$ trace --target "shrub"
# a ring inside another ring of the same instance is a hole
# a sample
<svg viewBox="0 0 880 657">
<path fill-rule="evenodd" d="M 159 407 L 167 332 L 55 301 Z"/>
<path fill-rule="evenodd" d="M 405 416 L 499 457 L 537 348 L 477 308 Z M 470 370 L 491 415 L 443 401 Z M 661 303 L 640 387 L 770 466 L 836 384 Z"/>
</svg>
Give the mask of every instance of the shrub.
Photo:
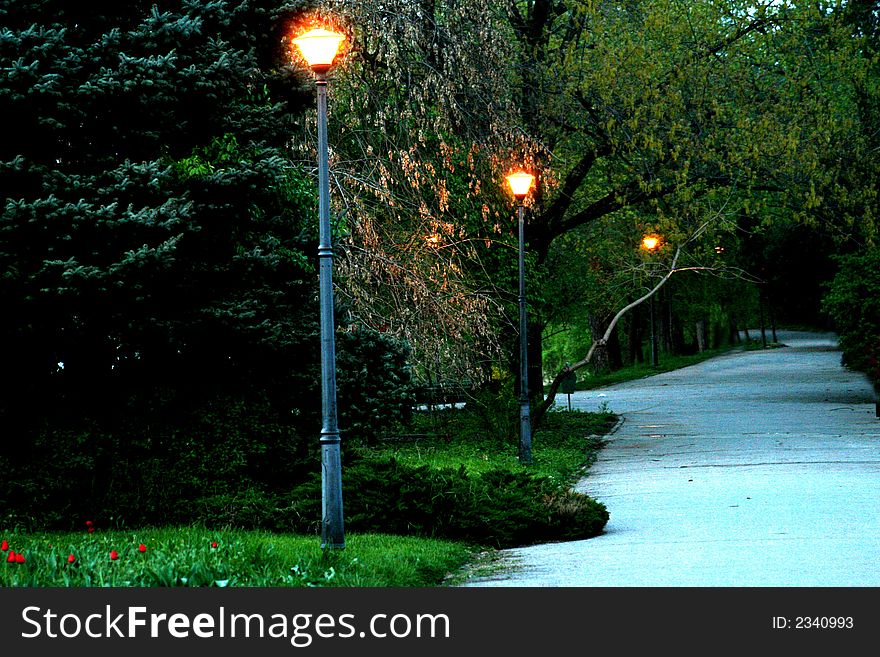
<svg viewBox="0 0 880 657">
<path fill-rule="evenodd" d="M 861 255 L 850 255 L 839 258 L 840 269 L 833 279 L 823 300 L 823 310 L 831 316 L 839 336 L 845 364 L 854 369 L 865 372 L 869 375 L 876 389 L 880 392 L 880 309 L 880 249 L 874 248 Z"/>
<path fill-rule="evenodd" d="M 393 459 L 383 460 L 361 460 L 349 466 L 343 474 L 344 502 L 347 529 L 360 532 L 379 532 L 461 540 L 497 547 L 510 547 L 546 541 L 586 538 L 600 534 L 609 518 L 605 506 L 584 495 L 565 490 L 547 478 L 499 469 L 473 475 L 463 469 L 419 467 L 406 466 Z M 318 532 L 320 513 L 320 482 L 317 477 L 295 489 L 292 503 L 285 513 L 293 529 Z"/>
<path fill-rule="evenodd" d="M 519 427 L 519 408 L 518 395 L 514 393 L 514 381 L 512 377 L 507 377 L 500 381 L 495 381 L 479 390 L 474 399 L 467 403 L 466 408 L 475 420 L 477 426 L 484 437 L 494 440 L 500 445 L 509 444 L 515 440 Z"/>
<path fill-rule="evenodd" d="M 410 350 L 405 342 L 374 330 L 361 329 L 337 334 L 337 377 L 340 426 L 347 438 L 366 445 L 373 444 L 383 431 L 396 423 L 407 423 L 410 419 L 415 398 L 408 361 Z"/>
<path fill-rule="evenodd" d="M 545 498 L 545 503 L 554 519 L 553 525 L 559 528 L 560 534 L 557 538 L 565 540 L 572 540 L 597 535 L 602 532 L 609 516 L 604 505 L 585 495 L 567 490 Z"/>
</svg>

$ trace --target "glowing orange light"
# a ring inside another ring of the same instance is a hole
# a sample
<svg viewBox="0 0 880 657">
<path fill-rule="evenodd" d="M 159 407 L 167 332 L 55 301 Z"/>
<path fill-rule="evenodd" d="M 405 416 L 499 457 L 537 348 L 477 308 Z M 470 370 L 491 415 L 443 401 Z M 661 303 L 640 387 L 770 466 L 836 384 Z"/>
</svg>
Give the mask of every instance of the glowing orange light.
<svg viewBox="0 0 880 657">
<path fill-rule="evenodd" d="M 318 73 L 324 73 L 331 67 L 341 44 L 346 39 L 344 35 L 321 28 L 315 28 L 293 39 L 293 43 L 298 47 L 303 57 L 314 71 Z"/>
<path fill-rule="evenodd" d="M 534 176 L 523 171 L 519 171 L 505 177 L 515 197 L 520 200 L 524 199 L 529 192 L 533 184 Z"/>
<path fill-rule="evenodd" d="M 648 235 L 643 238 L 642 243 L 643 247 L 649 251 L 653 251 L 657 249 L 661 244 L 661 240 L 659 236 L 655 235 Z"/>
</svg>

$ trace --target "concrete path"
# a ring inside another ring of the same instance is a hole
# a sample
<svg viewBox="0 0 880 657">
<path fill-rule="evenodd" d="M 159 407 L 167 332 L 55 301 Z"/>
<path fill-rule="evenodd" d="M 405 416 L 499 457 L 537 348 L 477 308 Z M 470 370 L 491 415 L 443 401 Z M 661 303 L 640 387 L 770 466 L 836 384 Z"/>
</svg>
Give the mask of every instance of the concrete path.
<svg viewBox="0 0 880 657">
<path fill-rule="evenodd" d="M 469 581 L 465 586 L 601 586 L 624 587 L 671 586 L 880 586 L 880 420 L 875 417 L 873 389 L 864 377 L 841 368 L 835 335 L 781 332 L 777 336 L 786 348 L 732 353 L 692 367 L 603 389 L 572 394 L 572 407 L 593 411 L 604 403 L 624 419 L 586 478 L 575 487 L 607 504 L 611 518 L 602 536 L 582 541 L 541 545 L 502 551 L 510 569 L 497 576 Z"/>
</svg>

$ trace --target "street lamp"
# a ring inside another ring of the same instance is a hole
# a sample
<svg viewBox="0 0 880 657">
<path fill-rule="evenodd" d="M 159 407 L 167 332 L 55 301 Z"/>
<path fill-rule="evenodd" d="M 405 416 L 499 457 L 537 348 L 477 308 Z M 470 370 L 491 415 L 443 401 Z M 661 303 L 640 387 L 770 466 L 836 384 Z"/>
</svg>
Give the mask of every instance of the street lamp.
<svg viewBox="0 0 880 657">
<path fill-rule="evenodd" d="M 650 315 L 651 343 L 651 364 L 656 367 L 658 364 L 658 352 L 657 339 L 655 327 L 654 295 L 652 294 L 649 300 Z M 654 253 L 661 245 L 662 241 L 659 235 L 646 235 L 642 241 L 642 246 L 650 253 Z"/>
<path fill-rule="evenodd" d="M 521 463 L 528 464 L 532 463 L 531 438 L 530 403 L 528 392 L 527 328 L 525 285 L 524 232 L 524 201 L 534 183 L 534 176 L 525 172 L 519 171 L 507 176 L 506 179 L 518 204 L 519 278 L 520 354 L 520 436 L 519 459 Z"/>
<path fill-rule="evenodd" d="M 292 40 L 315 74 L 317 91 L 318 126 L 319 220 L 319 278 L 322 392 L 322 427 L 320 440 L 322 461 L 322 548 L 341 549 L 345 547 L 343 518 L 340 443 L 337 415 L 335 359 L 334 312 L 332 277 L 333 254 L 331 244 L 329 197 L 329 162 L 327 130 L 327 74 L 345 37 L 341 34 L 318 28 L 309 31 Z"/>
<path fill-rule="evenodd" d="M 642 241 L 644 248 L 651 252 L 655 250 L 660 246 L 661 240 L 659 236 L 655 235 L 646 235 Z"/>
</svg>

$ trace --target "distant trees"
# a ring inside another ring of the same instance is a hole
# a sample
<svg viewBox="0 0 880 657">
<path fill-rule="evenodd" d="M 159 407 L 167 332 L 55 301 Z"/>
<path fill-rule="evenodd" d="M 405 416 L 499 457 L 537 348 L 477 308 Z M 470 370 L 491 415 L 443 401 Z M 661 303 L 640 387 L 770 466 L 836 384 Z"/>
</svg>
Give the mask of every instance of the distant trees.
<svg viewBox="0 0 880 657">
<path fill-rule="evenodd" d="M 754 295 L 754 320 L 758 320 L 758 299 L 791 301 L 786 308 L 805 322 L 810 310 L 816 322 L 818 282 L 829 252 L 876 238 L 876 179 L 872 166 L 876 135 L 877 16 L 875 3 L 726 2 L 698 3 L 667 0 L 620 3 L 588 2 L 553 3 L 538 0 L 506 4 L 521 50 L 520 96 L 531 135 L 546 148 L 545 196 L 536 204 L 528 232 L 533 250 L 552 268 L 550 303 L 537 309 L 538 319 L 552 334 L 567 325 L 591 339 L 600 337 L 614 309 L 640 294 L 640 281 L 624 282 L 630 267 L 610 264 L 632 262 L 641 232 L 660 232 L 676 245 L 696 225 L 725 208 L 706 235 L 699 260 L 747 270 L 758 287 L 731 295 L 738 300 Z M 674 284 L 680 318 L 703 305 L 707 320 L 713 305 L 730 319 L 743 320 L 749 315 L 722 296 L 725 287 L 714 285 L 715 302 L 696 293 L 704 284 L 693 279 Z M 797 286 L 781 263 L 805 265 Z M 575 361 L 579 356 L 568 353 L 562 360 Z"/>
<path fill-rule="evenodd" d="M 410 340 L 417 372 L 487 373 L 491 361 L 515 362 L 512 250 L 511 202 L 500 193 L 501 175 L 514 165 L 532 166 L 541 180 L 528 214 L 531 380 L 541 381 L 542 328 L 554 332 L 577 316 L 581 330 L 601 336 L 610 317 L 597 305 L 603 284 L 597 279 L 590 295 L 573 295 L 563 272 L 581 286 L 594 278 L 573 264 L 586 250 L 609 249 L 594 261 L 632 260 L 642 230 L 659 232 L 676 245 L 709 217 L 716 217 L 694 258 L 745 270 L 741 242 L 772 224 L 820 224 L 839 234 L 858 224 L 871 235 L 870 184 L 854 189 L 869 150 L 868 129 L 859 136 L 851 109 L 869 118 L 873 59 L 864 39 L 876 29 L 874 13 L 860 3 L 646 0 L 618 3 L 591 0 L 482 2 L 390 0 L 374 3 L 327 0 L 320 9 L 342 18 L 354 41 L 335 83 L 337 139 L 335 172 L 348 234 L 341 285 L 356 318 Z M 734 322 L 748 317 L 747 305 L 713 301 L 710 295 L 731 294 L 730 285 L 706 286 L 700 294 L 678 282 L 673 293 L 686 306 L 679 316 L 704 314 L 729 333 Z M 766 285 L 731 295 L 740 300 L 772 298 Z M 852 154 L 844 144 L 853 138 L 860 144 Z M 638 282 L 622 296 L 638 297 Z"/>
</svg>

